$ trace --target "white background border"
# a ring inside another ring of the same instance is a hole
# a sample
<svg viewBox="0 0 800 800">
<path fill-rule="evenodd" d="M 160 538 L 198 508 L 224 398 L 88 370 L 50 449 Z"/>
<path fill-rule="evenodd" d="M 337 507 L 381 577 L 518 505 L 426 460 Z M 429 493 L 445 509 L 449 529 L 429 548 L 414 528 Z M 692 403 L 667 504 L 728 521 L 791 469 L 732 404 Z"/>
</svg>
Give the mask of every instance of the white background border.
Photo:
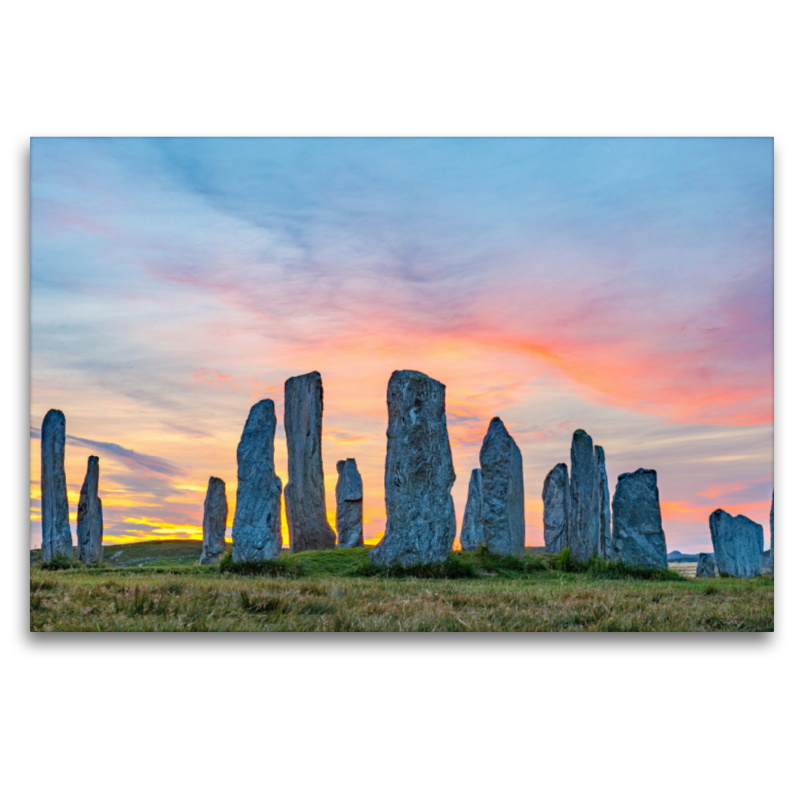
<svg viewBox="0 0 800 800">
<path fill-rule="evenodd" d="M 789 797 L 798 718 L 798 592 L 788 568 L 799 560 L 789 511 L 795 499 L 797 430 L 798 244 L 798 27 L 787 3 L 671 2 L 476 3 L 472 2 L 185 3 L 144 1 L 135 4 L 90 2 L 17 4 L 4 9 L 2 48 L 2 206 L 4 371 L 2 485 L 10 512 L 2 567 L 4 795 L 11 798 L 402 797 L 722 797 Z M 55 135 L 755 135 L 776 137 L 776 517 L 780 520 L 776 634 L 755 635 L 212 636 L 35 636 L 27 632 L 29 253 L 28 137 Z"/>
</svg>

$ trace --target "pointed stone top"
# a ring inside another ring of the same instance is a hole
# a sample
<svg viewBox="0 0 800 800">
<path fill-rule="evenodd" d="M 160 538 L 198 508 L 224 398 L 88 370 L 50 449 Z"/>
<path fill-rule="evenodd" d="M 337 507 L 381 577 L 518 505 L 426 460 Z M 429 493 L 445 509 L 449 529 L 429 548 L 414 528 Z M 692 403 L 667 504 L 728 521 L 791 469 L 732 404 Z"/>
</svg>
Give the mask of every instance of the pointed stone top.
<svg viewBox="0 0 800 800">
<path fill-rule="evenodd" d="M 492 431 L 492 429 L 499 430 L 503 432 L 507 435 L 509 435 L 507 430 L 503 422 L 500 417 L 495 416 L 491 420 L 489 426 L 489 431 Z"/>
<path fill-rule="evenodd" d="M 587 432 L 583 429 L 578 429 L 574 431 L 573 435 L 573 439 L 575 439 L 583 437 L 588 437 L 590 440 L 591 438 Z"/>
<path fill-rule="evenodd" d="M 252 419 L 252 424 L 263 424 L 268 421 L 270 417 L 275 418 L 275 409 L 273 400 L 266 398 L 259 401 L 251 407 L 245 428 L 249 426 Z"/>
<path fill-rule="evenodd" d="M 604 459 L 604 449 L 602 446 L 598 445 L 594 445 L 595 453 L 599 458 Z"/>
</svg>

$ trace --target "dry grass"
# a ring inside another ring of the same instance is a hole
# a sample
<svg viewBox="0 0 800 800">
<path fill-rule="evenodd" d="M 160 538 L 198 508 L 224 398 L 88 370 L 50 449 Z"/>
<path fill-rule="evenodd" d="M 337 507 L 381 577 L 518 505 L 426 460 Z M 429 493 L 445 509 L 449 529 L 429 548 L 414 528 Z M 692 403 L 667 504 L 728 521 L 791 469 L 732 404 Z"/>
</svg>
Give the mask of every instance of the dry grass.
<svg viewBox="0 0 800 800">
<path fill-rule="evenodd" d="M 547 570 L 511 578 L 497 576 L 462 580 L 440 580 L 409 578 L 351 577 L 323 572 L 303 577 L 230 576 L 214 568 L 174 568 L 168 572 L 118 570 L 69 570 L 54 572 L 31 568 L 30 625 L 33 631 L 765 631 L 773 631 L 773 579 L 763 577 L 750 580 L 722 579 L 664 582 L 630 579 L 612 580 L 600 577 Z"/>
</svg>

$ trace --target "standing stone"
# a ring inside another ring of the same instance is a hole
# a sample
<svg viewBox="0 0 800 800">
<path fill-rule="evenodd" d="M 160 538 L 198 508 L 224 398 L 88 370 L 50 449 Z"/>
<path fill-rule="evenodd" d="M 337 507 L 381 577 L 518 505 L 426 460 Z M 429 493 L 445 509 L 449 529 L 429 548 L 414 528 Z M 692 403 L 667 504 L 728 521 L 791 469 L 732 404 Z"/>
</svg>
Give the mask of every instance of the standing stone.
<svg viewBox="0 0 800 800">
<path fill-rule="evenodd" d="M 770 568 L 774 573 L 774 493 L 773 491 L 770 515 L 770 535 L 771 533 L 770 541 L 771 545 L 769 558 Z"/>
<path fill-rule="evenodd" d="M 77 543 L 78 558 L 86 564 L 100 564 L 103 560 L 103 523 L 102 502 L 98 495 L 99 471 L 99 458 L 95 456 L 89 456 L 86 475 L 81 489 L 77 514 Z"/>
<path fill-rule="evenodd" d="M 484 536 L 488 550 L 493 553 L 520 557 L 524 555 L 525 541 L 524 498 L 522 460 L 520 450 L 498 416 L 491 420 L 480 451 L 482 486 L 482 505 Z"/>
<path fill-rule="evenodd" d="M 612 543 L 612 557 L 616 560 L 647 568 L 667 570 L 668 566 L 665 536 L 662 525 L 656 470 L 639 469 L 632 473 L 625 473 L 619 476 L 613 499 L 614 525 Z"/>
<path fill-rule="evenodd" d="M 543 518 L 544 528 L 545 552 L 558 554 L 568 546 L 568 531 L 570 490 L 567 464 L 559 463 L 546 476 L 542 493 L 544 512 Z"/>
<path fill-rule="evenodd" d="M 600 500 L 600 523 L 598 552 L 602 557 L 610 558 L 612 550 L 611 519 L 610 499 L 607 474 L 606 470 L 604 450 L 601 446 L 595 444 L 594 451 L 598 469 L 600 484 L 599 488 Z"/>
<path fill-rule="evenodd" d="M 696 578 L 701 578 L 716 577 L 716 562 L 713 554 L 700 553 L 699 555 L 696 573 Z"/>
<path fill-rule="evenodd" d="M 279 558 L 281 550 L 281 479 L 275 474 L 274 461 L 274 436 L 277 422 L 272 399 L 263 399 L 251 408 L 237 451 L 238 479 L 236 507 L 232 533 L 233 549 L 232 554 L 234 562 L 261 561 Z"/>
<path fill-rule="evenodd" d="M 42 562 L 48 562 L 55 556 L 60 555 L 72 560 L 73 550 L 69 518 L 69 512 L 64 464 L 65 448 L 65 416 L 61 411 L 50 409 L 44 418 L 41 430 L 41 500 L 42 534 Z"/>
<path fill-rule="evenodd" d="M 485 539 L 483 525 L 482 496 L 482 471 L 477 468 L 472 470 L 460 537 L 461 550 L 475 552 L 481 544 L 485 544 Z"/>
<path fill-rule="evenodd" d="M 338 460 L 337 465 L 338 478 L 336 488 L 336 521 L 338 540 L 338 547 L 350 548 L 363 546 L 363 484 L 355 459 Z"/>
<path fill-rule="evenodd" d="M 326 504 L 321 449 L 321 440 L 323 405 L 323 392 L 320 372 L 314 372 L 288 379 L 285 384 L 285 408 L 284 423 L 287 443 L 289 480 L 285 489 L 286 508 L 291 552 L 334 548 L 336 544 L 336 536 L 327 519 Z"/>
<path fill-rule="evenodd" d="M 568 529 L 570 558 L 583 564 L 599 553 L 600 529 L 600 478 L 591 438 L 583 429 L 574 431 L 571 452 L 570 506 Z"/>
<path fill-rule="evenodd" d="M 210 476 L 204 505 L 203 528 L 203 544 L 199 564 L 204 565 L 216 564 L 224 555 L 226 551 L 225 539 L 228 511 L 225 483 L 222 479 Z"/>
<path fill-rule="evenodd" d="M 761 574 L 763 550 L 763 527 L 741 514 L 735 518 L 718 508 L 709 517 L 712 540 L 717 566 L 721 576 L 740 577 L 754 577 Z"/>
<path fill-rule="evenodd" d="M 456 521 L 451 489 L 455 479 L 445 413 L 445 385 L 417 371 L 394 371 L 388 383 L 387 397 L 388 411 L 387 448 L 385 470 L 386 531 L 382 541 L 369 553 L 372 563 L 384 566 L 396 564 L 404 566 L 444 561 L 451 551 L 456 533 Z"/>
</svg>

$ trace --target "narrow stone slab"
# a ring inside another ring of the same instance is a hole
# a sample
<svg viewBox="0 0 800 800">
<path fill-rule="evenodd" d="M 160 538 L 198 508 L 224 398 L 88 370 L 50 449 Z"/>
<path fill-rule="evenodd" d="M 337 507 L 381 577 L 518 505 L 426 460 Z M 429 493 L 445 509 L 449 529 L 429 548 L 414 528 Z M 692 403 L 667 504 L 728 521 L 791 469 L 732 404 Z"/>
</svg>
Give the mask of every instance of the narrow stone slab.
<svg viewBox="0 0 800 800">
<path fill-rule="evenodd" d="M 761 574 L 763 551 L 763 527 L 741 514 L 734 518 L 722 509 L 717 509 L 710 516 L 709 520 L 712 540 L 717 566 L 721 576 L 740 577 L 754 577 Z"/>
<path fill-rule="evenodd" d="M 284 427 L 286 432 L 289 480 L 285 489 L 286 509 L 291 552 L 334 548 L 336 544 L 336 535 L 329 523 L 327 517 L 321 447 L 323 404 L 323 390 L 320 372 L 315 372 L 290 378 L 285 383 Z"/>
<path fill-rule="evenodd" d="M 475 552 L 481 544 L 485 544 L 485 539 L 483 525 L 482 498 L 482 474 L 480 468 L 472 469 L 460 538 L 461 550 Z"/>
<path fill-rule="evenodd" d="M 337 461 L 337 468 L 338 476 L 336 488 L 336 522 L 339 548 L 363 547 L 363 483 L 354 458 Z"/>
<path fill-rule="evenodd" d="M 274 560 L 281 555 L 281 481 L 274 470 L 274 438 L 276 427 L 276 416 L 272 399 L 263 399 L 251 408 L 237 451 L 238 475 L 237 499 L 232 534 L 233 547 L 232 556 L 235 562 Z"/>
<path fill-rule="evenodd" d="M 101 564 L 103 560 L 103 523 L 102 502 L 98 495 L 99 473 L 99 458 L 95 456 L 89 456 L 87 466 L 87 472 L 80 493 L 77 515 L 77 545 L 78 557 L 84 564 Z"/>
<path fill-rule="evenodd" d="M 65 448 L 65 416 L 60 410 L 50 409 L 43 420 L 41 431 L 41 500 L 42 522 L 42 562 L 49 562 L 55 556 L 59 555 L 71 560 L 73 556 L 73 549 L 69 519 L 69 511 L 64 464 Z"/>
<path fill-rule="evenodd" d="M 610 558 L 612 551 L 611 517 L 610 498 L 607 474 L 606 470 L 604 449 L 600 445 L 595 445 L 594 449 L 600 482 L 599 490 L 600 498 L 600 522 L 598 554 L 604 557 Z"/>
<path fill-rule="evenodd" d="M 225 482 L 221 479 L 213 476 L 209 479 L 204 505 L 203 528 L 203 543 L 201 555 L 199 561 L 199 565 L 209 565 L 218 563 L 225 554 L 226 550 L 225 537 L 227 523 L 228 507 Z"/>
<path fill-rule="evenodd" d="M 483 528 L 487 548 L 491 553 L 519 556 L 524 555 L 525 535 L 523 468 L 520 450 L 499 417 L 495 417 L 491 421 L 480 452 L 482 495 Z"/>
<path fill-rule="evenodd" d="M 547 553 L 558 554 L 568 546 L 568 532 L 570 491 L 568 469 L 566 464 L 560 463 L 550 470 L 545 479 L 542 494 L 544 510 L 543 514 L 545 549 Z"/>
<path fill-rule="evenodd" d="M 600 528 L 600 477 L 594 451 L 592 439 L 583 429 L 574 431 L 571 450 L 570 507 L 568 528 L 570 555 L 572 559 L 581 563 L 588 562 L 592 556 L 599 554 Z"/>
<path fill-rule="evenodd" d="M 404 566 L 444 561 L 451 551 L 456 533 L 456 521 L 451 489 L 455 479 L 445 413 L 445 385 L 420 372 L 405 370 L 394 372 L 389 380 L 387 395 L 388 412 L 387 447 L 385 474 L 386 531 L 382 541 L 370 552 L 370 561 L 385 566 L 396 564 Z"/>
<path fill-rule="evenodd" d="M 702 553 L 699 555 L 696 572 L 696 577 L 701 578 L 716 577 L 716 562 L 713 554 Z"/>
<path fill-rule="evenodd" d="M 625 473 L 619 476 L 613 499 L 613 521 L 612 558 L 618 560 L 634 565 L 654 569 L 668 569 L 666 544 L 661 515 L 656 470 L 639 469 L 632 473 Z"/>
<path fill-rule="evenodd" d="M 769 558 L 770 568 L 774 573 L 774 492 L 773 492 L 771 505 L 770 516 L 770 556 Z"/>
</svg>

